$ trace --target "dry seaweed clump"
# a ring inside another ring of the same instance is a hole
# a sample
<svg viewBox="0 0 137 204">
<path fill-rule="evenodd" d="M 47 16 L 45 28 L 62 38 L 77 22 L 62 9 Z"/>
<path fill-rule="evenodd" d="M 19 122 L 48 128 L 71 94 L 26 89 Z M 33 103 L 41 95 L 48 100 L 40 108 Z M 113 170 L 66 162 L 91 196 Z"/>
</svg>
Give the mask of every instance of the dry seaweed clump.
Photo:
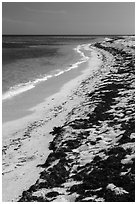
<svg viewBox="0 0 137 204">
<path fill-rule="evenodd" d="M 105 43 L 96 43 L 94 46 L 103 53 L 110 53 L 114 57 L 114 62 L 108 62 L 106 58 L 102 58 L 103 62 L 99 76 L 99 80 L 94 87 L 94 90 L 91 91 L 91 85 L 92 78 L 89 78 L 87 82 L 82 82 L 82 88 L 78 90 L 78 96 L 82 94 L 85 96 L 84 102 L 70 112 L 68 121 L 67 119 L 61 127 L 55 127 L 51 133 L 54 137 L 54 138 L 49 147 L 52 151 L 44 164 L 40 165 L 43 169 L 37 182 L 26 191 L 24 191 L 19 201 L 20 202 L 52 202 L 50 201 L 58 202 L 62 201 L 79 202 L 135 202 L 135 149 L 134 145 L 135 139 L 135 116 L 134 118 L 135 109 L 134 105 L 135 101 L 134 85 L 135 69 L 135 59 L 133 45 L 127 47 L 126 38 L 116 38 L 116 37 Z M 108 68 L 106 72 L 106 67 Z"/>
</svg>

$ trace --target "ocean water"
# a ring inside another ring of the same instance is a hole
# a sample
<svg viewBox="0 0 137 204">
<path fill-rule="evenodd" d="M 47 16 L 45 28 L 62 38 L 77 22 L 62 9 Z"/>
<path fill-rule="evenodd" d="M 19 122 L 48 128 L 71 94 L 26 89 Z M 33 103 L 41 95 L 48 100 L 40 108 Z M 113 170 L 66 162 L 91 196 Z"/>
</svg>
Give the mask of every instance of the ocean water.
<svg viewBox="0 0 137 204">
<path fill-rule="evenodd" d="M 41 82 L 60 75 L 70 70 L 78 67 L 78 66 L 85 57 L 81 51 L 80 45 L 90 43 L 97 38 L 94 36 L 3 36 L 2 39 L 2 91 L 3 95 L 2 97 L 4 101 L 33 88 L 35 88 L 37 84 Z"/>
</svg>

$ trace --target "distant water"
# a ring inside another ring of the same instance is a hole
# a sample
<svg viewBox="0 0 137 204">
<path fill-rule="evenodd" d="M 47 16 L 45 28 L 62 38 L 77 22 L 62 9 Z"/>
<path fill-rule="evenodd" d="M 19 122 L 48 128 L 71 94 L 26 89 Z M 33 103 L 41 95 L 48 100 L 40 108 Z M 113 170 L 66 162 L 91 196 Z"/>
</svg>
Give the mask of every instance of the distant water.
<svg viewBox="0 0 137 204">
<path fill-rule="evenodd" d="M 81 54 L 79 45 L 85 43 L 91 43 L 97 37 L 91 36 L 3 36 L 2 41 L 2 84 L 3 100 L 5 100 L 16 95 L 33 88 L 39 83 L 43 81 L 47 80 L 52 77 L 55 77 L 67 71 L 78 67 L 79 62 L 83 56 Z"/>
</svg>

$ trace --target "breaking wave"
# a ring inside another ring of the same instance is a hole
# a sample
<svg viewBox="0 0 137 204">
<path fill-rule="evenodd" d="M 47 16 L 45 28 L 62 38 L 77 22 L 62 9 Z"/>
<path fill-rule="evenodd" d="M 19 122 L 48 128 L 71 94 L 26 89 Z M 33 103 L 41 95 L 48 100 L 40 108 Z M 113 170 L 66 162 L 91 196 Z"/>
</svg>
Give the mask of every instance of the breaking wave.
<svg viewBox="0 0 137 204">
<path fill-rule="evenodd" d="M 84 45 L 79 45 L 75 48 L 74 49 L 75 51 L 81 55 L 81 59 L 77 62 L 68 67 L 67 66 L 65 70 L 60 70 L 58 69 L 48 75 L 45 75 L 40 78 L 35 79 L 35 80 L 24 83 L 21 83 L 12 87 L 10 87 L 10 89 L 2 95 L 2 100 L 10 99 L 11 98 L 22 93 L 32 89 L 35 88 L 36 85 L 41 82 L 48 80 L 49 78 L 56 77 L 60 75 L 73 69 L 79 68 L 78 67 L 79 65 L 85 62 L 90 58 L 86 56 L 85 56 L 84 52 L 81 51 L 81 49 L 83 49 L 88 50 L 90 45 L 91 44 L 82 44 Z"/>
</svg>

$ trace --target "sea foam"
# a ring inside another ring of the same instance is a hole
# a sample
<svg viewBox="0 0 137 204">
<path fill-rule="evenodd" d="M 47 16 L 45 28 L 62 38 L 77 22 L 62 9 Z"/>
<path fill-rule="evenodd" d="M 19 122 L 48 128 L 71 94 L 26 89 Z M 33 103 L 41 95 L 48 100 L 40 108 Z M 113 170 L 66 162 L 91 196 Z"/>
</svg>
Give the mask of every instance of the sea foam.
<svg viewBox="0 0 137 204">
<path fill-rule="evenodd" d="M 90 58 L 86 56 L 85 56 L 84 52 L 81 51 L 81 49 L 85 49 L 86 50 L 91 49 L 89 48 L 90 44 L 81 44 L 83 45 L 78 45 L 74 50 L 81 55 L 81 59 L 77 62 L 68 67 L 67 66 L 65 70 L 59 70 L 59 69 L 54 72 L 51 74 L 42 76 L 41 78 L 38 78 L 33 81 L 30 81 L 25 83 L 21 83 L 12 87 L 6 92 L 2 95 L 2 99 L 3 101 L 7 99 L 9 99 L 15 96 L 32 89 L 35 88 L 36 85 L 41 82 L 48 80 L 48 79 L 53 77 L 57 77 L 62 74 L 76 68 L 78 68 L 79 65 L 85 62 Z"/>
</svg>

